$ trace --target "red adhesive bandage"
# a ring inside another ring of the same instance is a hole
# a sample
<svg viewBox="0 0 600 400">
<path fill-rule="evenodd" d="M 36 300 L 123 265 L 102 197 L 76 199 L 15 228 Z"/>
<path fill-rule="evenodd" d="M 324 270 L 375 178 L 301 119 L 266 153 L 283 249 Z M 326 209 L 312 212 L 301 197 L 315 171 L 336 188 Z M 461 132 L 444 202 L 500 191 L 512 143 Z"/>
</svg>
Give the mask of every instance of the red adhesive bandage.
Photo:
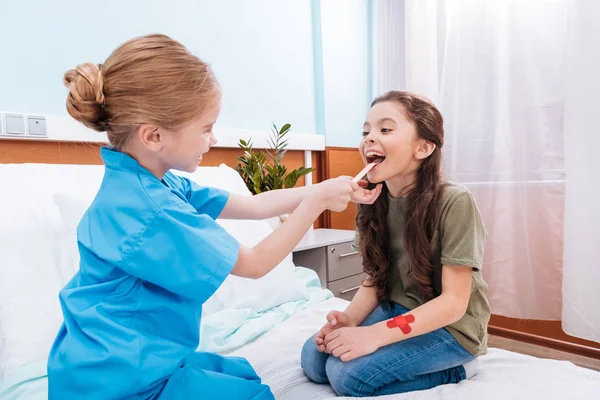
<svg viewBox="0 0 600 400">
<path fill-rule="evenodd" d="M 387 327 L 391 329 L 398 327 L 405 335 L 411 332 L 412 329 L 409 324 L 415 321 L 414 315 L 408 314 L 404 316 L 397 316 L 387 321 Z"/>
</svg>

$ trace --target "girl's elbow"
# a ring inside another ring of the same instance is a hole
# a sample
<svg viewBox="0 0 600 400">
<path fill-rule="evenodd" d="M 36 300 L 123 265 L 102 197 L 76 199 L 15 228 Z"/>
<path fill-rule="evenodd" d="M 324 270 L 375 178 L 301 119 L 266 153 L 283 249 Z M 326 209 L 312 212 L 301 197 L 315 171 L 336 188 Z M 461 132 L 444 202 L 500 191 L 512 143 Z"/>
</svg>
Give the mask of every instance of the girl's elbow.
<svg viewBox="0 0 600 400">
<path fill-rule="evenodd" d="M 458 298 L 452 298 L 449 304 L 449 308 L 448 317 L 451 322 L 449 323 L 454 323 L 458 321 L 463 318 L 467 311 L 468 305 L 468 298 L 466 302 L 465 300 Z"/>
<path fill-rule="evenodd" d="M 458 307 L 455 309 L 454 309 L 451 315 L 451 323 L 454 323 L 458 321 L 463 318 L 463 317 L 466 313 L 466 308 Z"/>
<path fill-rule="evenodd" d="M 267 274 L 262 271 L 255 269 L 251 269 L 247 275 L 246 278 L 251 279 L 258 279 L 263 277 Z"/>
<path fill-rule="evenodd" d="M 240 246 L 239 254 L 238 255 L 238 259 L 231 272 L 234 275 L 250 279 L 257 279 L 263 277 L 265 274 L 263 270 L 259 266 L 254 253 L 253 249 L 244 246 Z"/>
</svg>

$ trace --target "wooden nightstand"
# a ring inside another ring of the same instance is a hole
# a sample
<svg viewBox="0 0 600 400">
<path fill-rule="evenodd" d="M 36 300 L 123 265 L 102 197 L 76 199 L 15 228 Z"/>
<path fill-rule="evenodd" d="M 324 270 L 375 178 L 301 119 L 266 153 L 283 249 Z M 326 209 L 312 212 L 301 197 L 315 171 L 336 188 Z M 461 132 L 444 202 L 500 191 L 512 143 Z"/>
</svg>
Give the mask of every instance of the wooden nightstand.
<svg viewBox="0 0 600 400">
<path fill-rule="evenodd" d="M 308 232 L 292 253 L 295 265 L 312 269 L 316 271 L 320 279 L 322 286 L 332 291 L 335 297 L 351 300 L 360 286 L 362 280 L 366 278 L 362 270 L 362 260 L 359 252 L 353 250 L 351 246 L 355 236 L 355 230 L 316 229 Z"/>
</svg>

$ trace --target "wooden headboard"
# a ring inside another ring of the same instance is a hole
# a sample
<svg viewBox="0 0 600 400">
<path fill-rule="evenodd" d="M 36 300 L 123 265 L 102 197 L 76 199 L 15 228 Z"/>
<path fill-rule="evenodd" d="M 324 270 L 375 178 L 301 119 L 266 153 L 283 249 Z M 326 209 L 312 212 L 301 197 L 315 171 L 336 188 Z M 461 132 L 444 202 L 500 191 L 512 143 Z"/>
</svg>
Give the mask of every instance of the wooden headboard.
<svg viewBox="0 0 600 400">
<path fill-rule="evenodd" d="M 100 149 L 104 144 L 95 143 L 46 141 L 0 140 L 0 163 L 36 163 L 59 164 L 99 165 L 103 162 L 100 157 Z M 233 168 L 238 164 L 237 157 L 243 154 L 240 149 L 230 148 L 216 148 L 211 149 L 203 158 L 202 166 L 217 166 L 221 164 L 225 164 Z M 294 169 L 304 165 L 304 152 L 299 150 L 289 150 L 284 157 L 283 163 L 289 169 Z M 322 152 L 311 151 L 312 165 L 315 170 L 312 177 L 313 183 L 320 182 L 320 158 Z M 302 178 L 297 184 L 302 185 L 306 183 Z"/>
</svg>

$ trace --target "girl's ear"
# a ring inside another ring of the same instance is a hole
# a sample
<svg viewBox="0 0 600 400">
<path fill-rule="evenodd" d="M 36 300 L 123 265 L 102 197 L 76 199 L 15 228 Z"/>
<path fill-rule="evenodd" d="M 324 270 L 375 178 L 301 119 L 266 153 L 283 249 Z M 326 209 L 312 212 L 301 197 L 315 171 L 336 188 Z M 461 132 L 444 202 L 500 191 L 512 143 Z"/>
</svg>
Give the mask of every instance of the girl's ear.
<svg viewBox="0 0 600 400">
<path fill-rule="evenodd" d="M 436 148 L 436 145 L 432 142 L 428 141 L 424 139 L 418 139 L 419 141 L 417 148 L 415 152 L 415 158 L 419 160 L 423 160 L 430 156 Z"/>
<path fill-rule="evenodd" d="M 150 124 L 141 124 L 139 128 L 136 137 L 141 141 L 143 145 L 150 149 L 152 151 L 159 151 L 162 147 L 162 136 L 158 127 L 154 125 Z"/>
</svg>

